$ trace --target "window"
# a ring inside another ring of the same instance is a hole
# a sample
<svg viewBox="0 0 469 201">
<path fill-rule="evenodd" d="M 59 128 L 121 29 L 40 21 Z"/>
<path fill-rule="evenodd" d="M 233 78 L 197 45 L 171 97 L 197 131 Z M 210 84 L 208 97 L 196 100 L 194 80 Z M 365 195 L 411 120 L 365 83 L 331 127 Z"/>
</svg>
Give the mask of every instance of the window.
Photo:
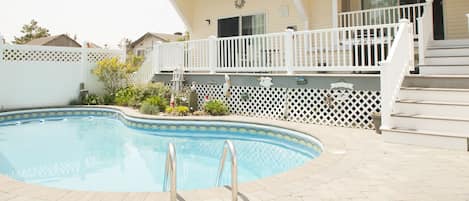
<svg viewBox="0 0 469 201">
<path fill-rule="evenodd" d="M 227 37 L 244 35 L 248 35 L 265 34 L 265 17 L 264 13 L 259 15 L 251 15 L 235 17 L 219 19 L 218 22 L 218 37 Z"/>
</svg>

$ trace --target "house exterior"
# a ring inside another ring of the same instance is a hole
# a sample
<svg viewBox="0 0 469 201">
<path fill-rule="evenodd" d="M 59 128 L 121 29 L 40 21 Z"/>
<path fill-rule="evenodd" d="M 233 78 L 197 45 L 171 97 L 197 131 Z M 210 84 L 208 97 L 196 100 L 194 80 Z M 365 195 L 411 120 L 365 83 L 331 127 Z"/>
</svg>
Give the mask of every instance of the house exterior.
<svg viewBox="0 0 469 201">
<path fill-rule="evenodd" d="M 184 36 L 180 33 L 170 34 L 160 33 L 156 33 L 148 32 L 135 41 L 130 44 L 130 49 L 129 51 L 134 53 L 135 55 L 142 56 L 144 55 L 146 50 L 152 49 L 152 48 L 156 43 L 163 42 L 173 42 L 181 40 L 185 39 L 184 38 Z"/>
<path fill-rule="evenodd" d="M 59 35 L 52 36 L 40 38 L 38 38 L 30 41 L 25 45 L 47 46 L 51 46 L 68 47 L 82 47 L 79 43 L 65 34 L 63 34 Z"/>
<path fill-rule="evenodd" d="M 184 21 L 191 35 L 192 39 L 200 39 L 207 38 L 212 35 L 221 37 L 226 36 L 248 35 L 255 34 L 282 32 L 288 28 L 292 28 L 296 30 L 309 30 L 338 27 L 342 26 L 339 17 L 340 13 L 353 12 L 369 9 L 373 9 L 420 3 L 424 2 L 424 0 L 312 0 L 272 0 L 268 1 L 262 0 L 239 0 L 235 1 L 229 0 L 171 0 L 174 6 Z M 434 13 L 435 35 L 435 39 L 450 39 L 469 38 L 465 14 L 469 11 L 469 1 L 465 0 L 433 0 Z"/>
</svg>

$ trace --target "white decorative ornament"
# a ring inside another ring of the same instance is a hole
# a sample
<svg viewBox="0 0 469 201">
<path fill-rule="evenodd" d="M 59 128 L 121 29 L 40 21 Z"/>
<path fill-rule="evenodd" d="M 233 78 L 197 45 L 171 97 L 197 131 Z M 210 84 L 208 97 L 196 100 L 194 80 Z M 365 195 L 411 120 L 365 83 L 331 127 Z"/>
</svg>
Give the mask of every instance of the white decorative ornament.
<svg viewBox="0 0 469 201">
<path fill-rule="evenodd" d="M 231 84 L 231 80 L 228 74 L 225 74 L 225 83 L 223 85 L 223 90 L 226 97 L 232 96 L 231 95 L 231 94 L 229 90 L 230 90 Z"/>
<path fill-rule="evenodd" d="M 240 9 L 244 7 L 246 3 L 246 1 L 244 0 L 235 0 L 234 3 L 236 8 Z"/>
<path fill-rule="evenodd" d="M 264 87 L 267 88 L 269 88 L 274 85 L 272 82 L 272 78 L 270 77 L 262 77 L 260 78 L 260 82 L 259 84 Z"/>
<path fill-rule="evenodd" d="M 354 90 L 354 86 L 352 83 L 348 83 L 341 81 L 342 82 L 332 83 L 330 88 L 332 91 L 332 95 L 335 100 L 342 101 L 346 100 L 348 97 L 350 92 Z"/>
</svg>

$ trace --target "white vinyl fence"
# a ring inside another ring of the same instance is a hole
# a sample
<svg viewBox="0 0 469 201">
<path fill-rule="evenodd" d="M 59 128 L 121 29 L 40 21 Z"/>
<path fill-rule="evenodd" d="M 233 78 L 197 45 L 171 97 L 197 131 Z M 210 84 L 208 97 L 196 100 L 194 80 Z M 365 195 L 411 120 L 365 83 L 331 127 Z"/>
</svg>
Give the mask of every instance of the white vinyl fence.
<svg viewBox="0 0 469 201">
<path fill-rule="evenodd" d="M 290 31 L 259 35 L 223 38 L 212 37 L 208 39 L 191 41 L 158 44 L 154 47 L 155 57 L 155 72 L 164 71 L 172 71 L 177 68 L 184 68 L 185 71 L 194 72 L 285 72 L 291 74 L 295 72 L 336 71 L 380 71 L 380 62 L 386 60 L 391 45 L 398 30 L 398 24 L 379 25 L 341 28 L 294 32 Z"/>
<path fill-rule="evenodd" d="M 426 10 L 432 11 L 432 0 L 427 0 L 427 2 L 414 4 L 402 5 L 397 6 L 363 10 L 347 12 L 340 12 L 338 18 L 340 27 L 344 27 L 363 26 L 385 24 L 398 23 L 400 19 L 408 19 L 413 25 L 414 36 L 416 39 L 419 32 L 418 30 L 417 19 L 423 16 Z"/>
<path fill-rule="evenodd" d="M 0 44 L 0 110 L 18 108 L 39 107 L 63 105 L 67 105 L 70 101 L 78 97 L 80 83 L 84 83 L 86 88 L 92 93 L 103 93 L 102 85 L 95 76 L 91 74 L 91 70 L 95 67 L 97 62 L 108 57 L 123 57 L 123 51 L 119 50 L 97 49 L 58 47 L 17 45 Z"/>
</svg>

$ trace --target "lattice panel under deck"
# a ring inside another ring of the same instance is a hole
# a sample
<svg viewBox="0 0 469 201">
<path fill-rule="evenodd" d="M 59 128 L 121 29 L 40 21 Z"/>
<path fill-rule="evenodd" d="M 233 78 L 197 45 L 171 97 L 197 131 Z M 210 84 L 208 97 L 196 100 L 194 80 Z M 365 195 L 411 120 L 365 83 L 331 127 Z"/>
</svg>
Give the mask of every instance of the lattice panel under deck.
<svg viewBox="0 0 469 201">
<path fill-rule="evenodd" d="M 290 121 L 310 123 L 325 125 L 345 127 L 359 128 L 374 129 L 371 113 L 380 111 L 380 93 L 376 91 L 360 91 L 358 90 L 350 91 L 347 96 L 348 98 L 342 101 L 337 98 L 333 90 L 325 89 L 290 89 L 288 94 L 289 106 L 288 120 Z M 329 99 L 328 100 L 328 96 L 333 98 Z"/>
<path fill-rule="evenodd" d="M 79 63 L 81 60 L 81 52 L 70 51 L 40 50 L 16 49 L 5 49 L 2 53 L 2 60 L 9 62 L 51 62 L 74 63 Z"/>
<path fill-rule="evenodd" d="M 222 85 L 197 85 L 197 92 L 199 96 L 199 106 L 203 105 L 206 95 L 211 99 L 218 99 L 223 100 L 229 105 L 231 114 L 277 119 L 281 119 L 290 121 L 334 126 L 358 128 L 373 129 L 372 112 L 380 112 L 380 93 L 377 91 L 364 91 L 358 90 L 350 91 L 347 95 L 348 98 L 342 101 L 337 98 L 337 93 L 330 89 L 296 88 L 287 89 L 285 88 L 269 88 L 246 86 L 236 86 L 231 88 L 232 96 L 229 98 L 225 98 Z M 247 93 L 249 97 L 246 101 L 241 99 L 242 93 Z M 333 98 L 327 98 L 328 96 Z"/>
</svg>

